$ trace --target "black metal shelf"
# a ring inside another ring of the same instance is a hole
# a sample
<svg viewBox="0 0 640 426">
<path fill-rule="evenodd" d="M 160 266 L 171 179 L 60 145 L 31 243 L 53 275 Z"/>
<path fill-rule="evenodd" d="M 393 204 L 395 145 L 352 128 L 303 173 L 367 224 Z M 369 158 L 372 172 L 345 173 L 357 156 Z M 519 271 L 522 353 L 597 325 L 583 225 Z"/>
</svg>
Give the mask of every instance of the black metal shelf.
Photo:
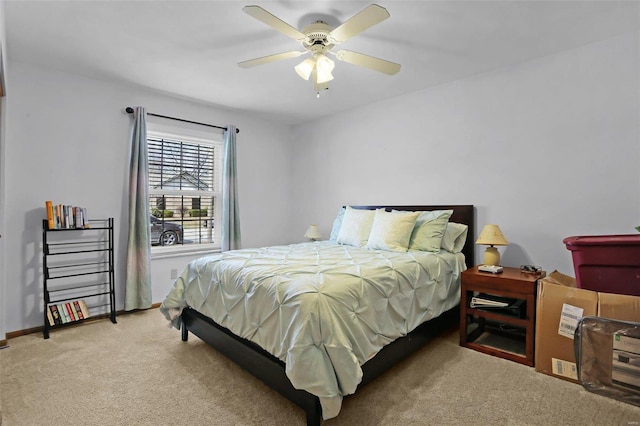
<svg viewBox="0 0 640 426">
<path fill-rule="evenodd" d="M 77 298 L 79 297 L 76 296 L 72 297 L 56 299 L 51 299 L 49 302 L 53 304 L 73 300 L 79 299 Z M 86 298 L 95 296 L 106 295 L 110 294 L 110 291 L 106 291 L 102 292 L 87 294 L 83 294 L 82 297 Z"/>
<path fill-rule="evenodd" d="M 116 318 L 114 270 L 114 218 L 103 219 L 92 220 L 89 228 L 75 228 L 49 229 L 47 219 L 43 220 L 42 240 L 43 244 L 43 300 L 44 322 L 43 337 L 48 340 L 50 330 L 87 320 L 87 318 L 61 324 L 50 325 L 47 313 L 50 305 L 82 299 L 97 298 L 108 295 L 108 303 L 104 303 L 99 299 L 89 307 L 107 309 L 112 323 L 117 323 Z M 90 239 L 80 241 L 74 240 L 60 240 L 60 236 L 56 237 L 54 241 L 49 241 L 49 236 L 62 231 L 71 232 L 78 232 L 85 236 L 90 235 Z M 81 280 L 100 274 L 106 274 L 106 281 L 92 282 Z M 61 282 L 63 286 L 54 286 L 50 288 L 53 280 Z"/>
<path fill-rule="evenodd" d="M 96 249 L 78 250 L 62 252 L 58 252 L 52 253 L 48 247 L 45 253 L 49 256 L 66 255 L 76 254 L 87 253 L 92 253 L 108 251 L 110 250 L 108 248 L 102 249 Z"/>
<path fill-rule="evenodd" d="M 107 230 L 111 229 L 111 224 L 104 226 L 105 223 L 109 223 L 107 219 L 96 219 L 88 221 L 90 225 L 88 228 L 56 228 L 48 229 L 48 223 L 43 224 L 43 229 L 45 229 L 49 232 L 77 231 L 96 230 Z M 92 222 L 94 224 L 100 224 L 100 226 L 91 226 Z"/>
<path fill-rule="evenodd" d="M 50 270 L 57 269 L 61 269 L 75 267 L 83 267 L 87 266 L 102 265 L 107 264 L 109 263 L 105 261 L 102 261 L 98 262 L 92 262 L 73 264 L 54 266 L 50 266 L 49 268 Z M 103 271 L 107 273 L 108 270 Z"/>
<path fill-rule="evenodd" d="M 89 275 L 101 274 L 111 272 L 108 270 L 98 270 L 100 271 L 95 271 L 85 272 L 70 274 L 56 276 L 52 276 L 51 277 L 49 273 L 46 274 L 48 280 L 58 279 L 65 278 L 75 277 Z"/>
</svg>

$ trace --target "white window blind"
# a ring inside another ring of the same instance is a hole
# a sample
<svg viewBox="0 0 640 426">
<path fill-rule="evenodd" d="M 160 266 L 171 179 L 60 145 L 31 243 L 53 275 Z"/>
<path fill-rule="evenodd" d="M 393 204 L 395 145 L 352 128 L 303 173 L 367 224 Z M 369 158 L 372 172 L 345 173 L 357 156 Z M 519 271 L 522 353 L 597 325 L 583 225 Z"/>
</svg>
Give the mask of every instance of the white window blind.
<svg viewBox="0 0 640 426">
<path fill-rule="evenodd" d="M 206 140 L 192 137 L 149 131 L 147 136 L 149 163 L 149 197 L 151 236 L 151 244 L 156 247 L 184 247 L 202 245 L 210 245 L 214 248 L 220 248 L 220 229 L 216 227 L 216 218 L 220 216 L 221 202 L 222 142 L 218 140 Z"/>
</svg>

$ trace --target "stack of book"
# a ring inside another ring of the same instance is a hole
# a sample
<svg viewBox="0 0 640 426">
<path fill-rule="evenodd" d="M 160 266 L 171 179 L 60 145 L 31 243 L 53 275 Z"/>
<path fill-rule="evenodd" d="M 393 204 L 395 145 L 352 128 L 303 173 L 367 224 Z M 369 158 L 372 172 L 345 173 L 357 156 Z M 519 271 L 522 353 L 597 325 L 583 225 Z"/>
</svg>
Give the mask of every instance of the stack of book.
<svg viewBox="0 0 640 426">
<path fill-rule="evenodd" d="M 78 229 L 89 228 L 89 222 L 87 216 L 87 209 L 82 207 L 60 204 L 54 205 L 52 201 L 46 201 L 45 203 L 48 225 L 48 229 Z"/>
<path fill-rule="evenodd" d="M 49 323 L 51 326 L 69 323 L 89 318 L 90 313 L 85 301 L 80 299 L 72 301 L 60 303 L 50 304 L 47 307 L 47 315 Z"/>
</svg>

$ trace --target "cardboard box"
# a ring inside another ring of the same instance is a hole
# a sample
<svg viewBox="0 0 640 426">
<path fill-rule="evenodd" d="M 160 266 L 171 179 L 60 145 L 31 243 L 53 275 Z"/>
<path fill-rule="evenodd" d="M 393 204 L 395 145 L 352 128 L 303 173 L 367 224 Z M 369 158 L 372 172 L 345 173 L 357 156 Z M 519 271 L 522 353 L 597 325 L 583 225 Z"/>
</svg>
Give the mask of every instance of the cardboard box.
<svg viewBox="0 0 640 426">
<path fill-rule="evenodd" d="M 573 277 L 563 274 L 556 270 L 555 270 L 549 274 L 550 275 L 545 276 L 543 280 L 549 283 L 561 285 L 574 288 L 577 288 L 577 280 Z"/>
<path fill-rule="evenodd" d="M 627 321 L 640 322 L 640 297 L 635 296 L 605 293 L 578 288 L 575 278 L 555 271 L 539 281 L 538 288 L 536 314 L 535 358 L 535 367 L 536 371 L 566 380 L 578 383 L 573 335 L 578 320 L 584 316 L 596 316 Z"/>
<path fill-rule="evenodd" d="M 598 316 L 602 317 L 634 322 L 640 322 L 640 297 L 636 296 L 605 293 L 599 292 Z"/>
<path fill-rule="evenodd" d="M 535 367 L 536 371 L 578 383 L 575 356 L 572 336 L 578 321 L 582 316 L 598 314 L 598 294 L 593 291 L 576 288 L 576 279 L 554 271 L 538 283 L 537 303 L 536 310 Z"/>
</svg>

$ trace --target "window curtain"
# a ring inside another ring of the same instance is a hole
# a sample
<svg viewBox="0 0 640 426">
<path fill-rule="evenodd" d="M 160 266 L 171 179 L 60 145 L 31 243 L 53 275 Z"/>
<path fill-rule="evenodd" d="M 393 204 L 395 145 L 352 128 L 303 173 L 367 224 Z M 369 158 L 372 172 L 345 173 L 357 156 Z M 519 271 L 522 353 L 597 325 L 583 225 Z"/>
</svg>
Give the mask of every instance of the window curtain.
<svg viewBox="0 0 640 426">
<path fill-rule="evenodd" d="M 129 180 L 129 226 L 126 265 L 125 310 L 144 309 L 152 306 L 150 264 L 151 252 L 149 216 L 148 185 L 148 163 L 146 117 L 146 110 L 142 107 L 134 107 L 131 141 L 130 169 Z"/>
<path fill-rule="evenodd" d="M 222 236 L 221 247 L 222 251 L 236 250 L 241 248 L 241 241 L 239 211 L 237 191 L 236 129 L 234 125 L 229 125 L 224 133 L 224 154 L 223 169 L 222 192 Z"/>
</svg>

